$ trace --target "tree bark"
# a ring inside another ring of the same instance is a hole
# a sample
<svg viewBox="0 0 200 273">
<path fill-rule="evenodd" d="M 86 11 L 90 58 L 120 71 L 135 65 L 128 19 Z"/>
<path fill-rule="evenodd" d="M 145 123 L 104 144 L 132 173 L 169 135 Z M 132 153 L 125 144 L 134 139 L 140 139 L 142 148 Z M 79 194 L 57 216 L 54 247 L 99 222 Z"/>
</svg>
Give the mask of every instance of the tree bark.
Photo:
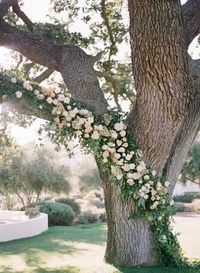
<svg viewBox="0 0 200 273">
<path fill-rule="evenodd" d="M 134 211 L 134 202 L 130 201 L 126 202 L 122 199 L 119 187 L 112 183 L 109 179 L 109 175 L 101 171 L 100 164 L 99 166 L 100 174 L 103 184 L 108 229 L 107 242 L 105 257 L 105 262 L 119 266 L 149 266 L 153 265 L 158 264 L 159 260 L 152 235 L 152 234 L 147 223 L 144 219 L 131 218 L 131 215 Z"/>
</svg>

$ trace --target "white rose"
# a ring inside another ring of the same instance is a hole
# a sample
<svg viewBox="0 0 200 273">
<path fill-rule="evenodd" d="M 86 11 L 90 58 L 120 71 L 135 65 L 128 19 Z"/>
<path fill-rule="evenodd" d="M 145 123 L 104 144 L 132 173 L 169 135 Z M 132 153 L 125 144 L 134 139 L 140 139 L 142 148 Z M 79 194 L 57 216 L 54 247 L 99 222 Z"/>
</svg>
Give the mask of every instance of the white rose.
<svg viewBox="0 0 200 273">
<path fill-rule="evenodd" d="M 109 152 L 108 151 L 104 151 L 103 153 L 103 157 L 109 157 Z"/>
<path fill-rule="evenodd" d="M 132 157 L 132 156 L 133 155 L 129 154 L 124 158 L 129 161 Z"/>
<path fill-rule="evenodd" d="M 114 156 L 114 157 L 118 159 L 122 156 L 118 153 L 115 153 Z"/>
<path fill-rule="evenodd" d="M 135 169 L 135 164 L 133 163 L 130 164 L 130 168 L 131 170 Z"/>
<path fill-rule="evenodd" d="M 130 168 L 129 164 L 125 164 L 123 167 L 122 165 L 122 169 L 127 172 L 130 171 Z"/>
<path fill-rule="evenodd" d="M 56 99 L 54 99 L 53 102 L 54 105 L 58 105 L 58 100 Z"/>
<path fill-rule="evenodd" d="M 123 153 L 125 152 L 125 149 L 126 148 L 122 147 L 118 149 L 118 152 Z"/>
<path fill-rule="evenodd" d="M 21 91 L 16 91 L 18 92 L 15 92 L 17 98 L 21 98 L 23 94 L 22 93 Z"/>
<path fill-rule="evenodd" d="M 17 79 L 15 78 L 11 78 L 11 82 L 13 83 L 17 83 Z"/>
<path fill-rule="evenodd" d="M 118 131 L 122 131 L 125 127 L 125 126 L 121 121 L 120 123 L 116 123 L 114 126 L 115 130 Z"/>
<path fill-rule="evenodd" d="M 53 103 L 53 99 L 50 97 L 49 97 L 46 99 L 47 103 L 52 104 Z"/>
<path fill-rule="evenodd" d="M 91 138 L 95 140 L 99 139 L 100 136 L 98 132 L 96 131 L 95 130 L 91 136 Z"/>
<path fill-rule="evenodd" d="M 69 104 L 70 102 L 70 98 L 69 97 L 65 97 L 63 101 L 65 104 Z"/>
<path fill-rule="evenodd" d="M 170 183 L 169 181 L 166 181 L 164 185 L 166 186 L 164 187 L 169 187 Z"/>
<path fill-rule="evenodd" d="M 133 178 L 135 180 L 139 180 L 137 179 L 141 178 L 142 175 L 139 173 L 133 173 L 132 179 Z"/>
<path fill-rule="evenodd" d="M 120 137 L 124 137 L 126 135 L 126 131 L 124 130 L 122 130 L 119 134 L 122 136 Z"/>
<path fill-rule="evenodd" d="M 128 179 L 127 182 L 129 185 L 133 185 L 135 183 L 133 179 Z"/>
</svg>

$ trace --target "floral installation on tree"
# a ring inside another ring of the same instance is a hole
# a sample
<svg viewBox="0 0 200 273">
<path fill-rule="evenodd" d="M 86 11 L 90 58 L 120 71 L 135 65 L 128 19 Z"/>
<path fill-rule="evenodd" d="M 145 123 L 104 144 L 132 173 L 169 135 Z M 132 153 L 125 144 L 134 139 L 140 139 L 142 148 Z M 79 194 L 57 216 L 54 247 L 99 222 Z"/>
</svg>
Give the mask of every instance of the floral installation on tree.
<svg viewBox="0 0 200 273">
<path fill-rule="evenodd" d="M 36 111 L 48 110 L 50 121 L 46 128 L 53 142 L 59 146 L 64 145 L 68 150 L 68 141 L 78 138 L 84 151 L 91 153 L 101 162 L 101 166 L 104 171 L 111 173 L 111 183 L 115 183 L 120 187 L 122 197 L 125 201 L 132 199 L 135 201 L 135 209 L 130 217 L 145 217 L 148 221 L 156 242 L 158 250 L 162 255 L 163 259 L 160 263 L 170 266 L 184 266 L 191 265 L 183 255 L 176 234 L 174 235 L 171 228 L 172 216 L 172 207 L 174 202 L 171 198 L 168 190 L 169 182 L 162 177 L 157 176 L 155 171 L 148 167 L 142 159 L 142 153 L 132 138 L 128 134 L 126 121 L 126 114 L 110 109 L 102 116 L 95 116 L 90 108 L 72 98 L 68 94 L 52 88 L 43 88 L 36 84 L 26 80 L 22 81 L 5 73 L 0 75 L 0 87 L 8 89 L 8 94 L 2 98 L 5 102 L 8 97 L 10 101 L 20 100 L 25 96 L 28 101 L 33 104 Z M 5 77 L 7 77 L 7 86 L 4 85 Z"/>
</svg>

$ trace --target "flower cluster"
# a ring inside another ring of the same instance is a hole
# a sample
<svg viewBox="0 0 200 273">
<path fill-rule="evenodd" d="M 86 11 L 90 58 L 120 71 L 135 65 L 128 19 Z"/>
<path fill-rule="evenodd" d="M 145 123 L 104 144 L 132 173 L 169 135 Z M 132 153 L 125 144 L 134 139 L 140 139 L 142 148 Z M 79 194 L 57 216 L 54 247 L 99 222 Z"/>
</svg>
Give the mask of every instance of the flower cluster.
<svg viewBox="0 0 200 273">
<path fill-rule="evenodd" d="M 148 220 L 159 244 L 161 249 L 169 252 L 167 256 L 174 257 L 180 254 L 180 248 L 177 240 L 170 230 L 170 224 L 172 212 L 171 207 L 174 203 L 170 199 L 168 190 L 169 182 L 164 180 L 156 175 L 156 171 L 149 169 L 142 159 L 142 153 L 127 132 L 127 126 L 125 122 L 125 116 L 109 109 L 101 118 L 96 116 L 89 110 L 82 106 L 68 95 L 54 90 L 51 88 L 36 88 L 28 81 L 23 81 L 23 90 L 15 93 L 17 99 L 21 98 L 24 92 L 28 91 L 35 95 L 39 103 L 38 107 L 41 109 L 46 105 L 50 108 L 52 115 L 52 123 L 56 133 L 56 140 L 60 143 L 66 143 L 67 136 L 79 138 L 80 142 L 99 159 L 104 169 L 110 173 L 113 179 L 121 189 L 122 195 L 127 198 L 135 200 L 136 206 L 134 213 L 144 217 Z M 10 80 L 13 84 L 17 83 L 17 79 L 13 78 Z M 168 251 L 173 248 L 173 251 Z"/>
</svg>

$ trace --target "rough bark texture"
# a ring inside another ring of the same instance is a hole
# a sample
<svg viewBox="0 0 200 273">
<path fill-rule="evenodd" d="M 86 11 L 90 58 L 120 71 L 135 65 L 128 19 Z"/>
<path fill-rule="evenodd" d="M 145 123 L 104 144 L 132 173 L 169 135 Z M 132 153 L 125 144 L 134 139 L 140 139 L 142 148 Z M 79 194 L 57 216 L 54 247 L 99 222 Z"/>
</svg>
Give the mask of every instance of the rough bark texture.
<svg viewBox="0 0 200 273">
<path fill-rule="evenodd" d="M 186 51 L 184 41 L 181 7 L 178 1 L 153 1 L 149 0 L 142 3 L 138 0 L 133 1 L 129 1 L 131 46 L 132 48 L 132 61 L 134 65 L 133 71 L 137 96 L 137 100 L 134 119 L 132 121 L 132 130 L 144 154 L 147 163 L 153 168 L 161 173 L 164 167 L 172 147 L 173 141 L 182 124 L 185 113 L 188 109 L 190 92 L 188 92 L 189 86 Z"/>
<path fill-rule="evenodd" d="M 130 129 L 131 133 L 136 136 L 137 141 L 142 149 L 147 163 L 161 174 L 165 174 L 170 181 L 172 191 L 190 146 L 199 128 L 200 120 L 200 101 L 199 97 L 200 79 L 200 62 L 190 60 L 190 74 L 188 68 L 188 62 L 186 48 L 199 32 L 200 10 L 200 0 L 190 0 L 181 8 L 179 1 L 167 0 L 163 1 L 151 0 L 142 1 L 138 0 L 129 0 L 130 24 L 130 30 L 134 78 L 137 94 L 137 104 L 129 115 Z M 74 97 L 79 100 L 95 107 L 97 115 L 106 112 L 107 105 L 93 69 L 95 58 L 88 55 L 79 48 L 74 46 L 55 44 L 37 35 L 19 30 L 4 22 L 3 18 L 7 11 L 9 5 L 14 6 L 17 0 L 2 0 L 0 4 L 0 45 L 20 52 L 32 61 L 46 66 L 50 69 L 60 71 L 67 86 Z M 146 222 L 138 219 L 129 219 L 130 214 L 134 207 L 133 202 L 125 203 L 121 200 L 117 187 L 110 183 L 108 174 L 103 173 L 99 167 L 103 183 L 108 223 L 108 237 L 106 255 L 106 261 L 117 265 L 152 265 L 157 263 L 152 235 Z M 26 16 L 23 21 L 28 22 Z M 4 90 L 0 88 L 0 95 Z M 24 15 L 17 10 L 18 14 Z M 187 33 L 184 33 L 184 26 Z"/>
<path fill-rule="evenodd" d="M 105 200 L 106 212 L 107 216 L 108 232 L 107 243 L 105 257 L 105 261 L 112 264 L 116 265 L 125 266 L 144 266 L 157 264 L 159 259 L 156 254 L 156 250 L 154 246 L 152 235 L 147 224 L 145 220 L 139 219 L 131 219 L 130 216 L 134 210 L 134 202 L 126 202 L 122 200 L 120 192 L 117 186 L 110 182 L 109 178 L 109 174 L 103 173 L 99 167 L 102 181 L 103 181 L 103 185 Z"/>
</svg>

